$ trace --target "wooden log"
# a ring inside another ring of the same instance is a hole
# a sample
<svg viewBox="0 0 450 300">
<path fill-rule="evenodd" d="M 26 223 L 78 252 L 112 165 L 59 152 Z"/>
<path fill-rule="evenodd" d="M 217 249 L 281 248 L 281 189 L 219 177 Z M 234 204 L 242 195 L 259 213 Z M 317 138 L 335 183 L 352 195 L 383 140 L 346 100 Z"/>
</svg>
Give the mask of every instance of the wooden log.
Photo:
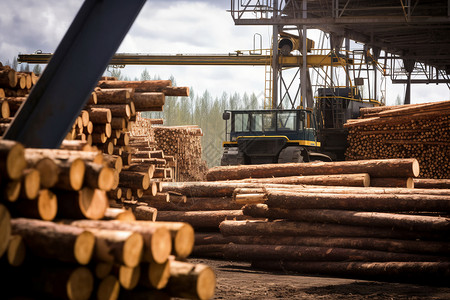
<svg viewBox="0 0 450 300">
<path fill-rule="evenodd" d="M 156 221 L 158 215 L 158 211 L 157 209 L 152 207 L 144 206 L 143 206 L 140 205 L 133 208 L 133 212 L 137 220 L 154 221 L 152 222 Z"/>
<path fill-rule="evenodd" d="M 122 186 L 131 188 L 147 190 L 149 187 L 150 183 L 150 179 L 148 173 L 132 172 L 122 170 L 119 175 L 120 179 L 120 185 Z"/>
<path fill-rule="evenodd" d="M 107 166 L 114 169 L 120 173 L 123 167 L 123 162 L 121 157 L 117 155 L 108 155 L 104 154 L 103 157 L 103 163 Z"/>
<path fill-rule="evenodd" d="M 260 183 L 285 184 L 302 184 L 313 185 L 336 186 L 354 186 L 367 187 L 371 184 L 371 180 L 369 174 L 365 173 L 359 174 L 348 174 L 326 175 L 297 176 L 285 177 L 268 178 L 248 179 L 241 180 L 241 182 Z"/>
<path fill-rule="evenodd" d="M 96 240 L 95 253 L 95 257 L 100 260 L 106 262 L 123 264 L 129 267 L 136 267 L 140 262 L 143 251 L 144 242 L 141 234 L 136 232 L 119 230 L 113 230 L 88 228 L 95 236 Z"/>
<path fill-rule="evenodd" d="M 38 190 L 38 194 L 37 198 L 32 201 L 25 199 L 21 199 L 15 203 L 14 208 L 14 212 L 18 215 L 24 217 L 34 218 L 41 219 L 47 221 L 51 221 L 56 217 L 58 209 L 58 201 L 56 195 L 48 189 Z"/>
<path fill-rule="evenodd" d="M 11 226 L 10 222 L 11 218 L 10 214 L 8 210 L 4 205 L 0 204 L 0 257 L 2 257 L 4 253 L 7 249 L 9 241 L 11 234 Z"/>
<path fill-rule="evenodd" d="M 125 130 L 127 126 L 126 125 L 126 118 L 120 117 L 113 117 L 110 122 L 111 126 L 112 129 Z"/>
<path fill-rule="evenodd" d="M 137 81 L 125 81 L 115 80 L 113 81 L 100 81 L 98 85 L 101 89 L 112 88 L 134 88 L 136 92 L 161 92 L 164 88 L 172 86 L 171 80 L 159 80 Z"/>
<path fill-rule="evenodd" d="M 131 98 L 132 94 L 134 94 L 134 89 L 97 89 L 95 92 L 97 96 L 97 104 L 125 104 L 129 103 Z"/>
<path fill-rule="evenodd" d="M 294 262 L 266 260 L 267 261 L 256 261 L 252 262 L 252 267 L 260 269 L 278 270 L 283 272 L 288 271 L 293 271 L 305 274 L 315 274 L 328 275 L 342 277 L 342 276 L 355 278 L 370 279 L 402 281 L 428 282 L 434 284 L 441 283 L 446 284 L 450 278 L 448 271 L 450 267 L 450 263 L 446 262 Z"/>
<path fill-rule="evenodd" d="M 19 179 L 27 165 L 25 158 L 24 151 L 24 147 L 19 143 L 14 141 L 6 140 L 0 140 L 0 171 L 2 175 L 6 175 L 6 177 L 10 179 L 15 180 Z"/>
<path fill-rule="evenodd" d="M 414 183 L 413 178 L 409 177 L 407 178 L 372 178 L 370 182 L 370 186 L 375 187 L 389 187 L 408 188 L 414 188 Z"/>
<path fill-rule="evenodd" d="M 299 209 L 303 208 L 356 210 L 371 211 L 399 212 L 404 211 L 427 211 L 434 212 L 439 211 L 446 212 L 450 211 L 450 196 L 402 194 L 395 195 L 385 194 L 343 194 L 301 193 L 282 191 L 269 190 L 267 193 L 267 199 L 266 204 L 272 207 Z"/>
<path fill-rule="evenodd" d="M 112 113 L 110 109 L 104 107 L 100 107 L 94 106 L 96 107 L 89 107 L 87 110 L 89 114 L 89 118 L 92 123 L 98 124 L 102 124 L 111 123 L 112 119 Z"/>
<path fill-rule="evenodd" d="M 122 230 L 140 233 L 142 235 L 144 243 L 144 252 L 143 259 L 148 262 L 155 261 L 153 262 L 162 263 L 166 261 L 172 249 L 171 235 L 169 229 L 155 222 L 146 222 L 142 221 L 132 222 L 110 221 L 101 221 L 79 220 L 71 222 L 72 225 L 87 228 L 99 228 L 111 230 Z"/>
<path fill-rule="evenodd" d="M 151 200 L 153 199 L 149 197 L 144 200 L 149 203 L 149 205 L 161 211 L 167 210 L 174 211 L 198 211 L 221 210 L 236 210 L 241 209 L 242 205 L 236 202 L 230 197 L 194 197 L 186 198 L 185 202 L 180 201 L 176 202 L 169 200 L 169 202 L 157 201 Z M 140 200 L 143 201 L 144 198 Z M 171 199 L 171 196 L 168 197 Z"/>
<path fill-rule="evenodd" d="M 172 87 L 166 87 L 161 90 L 166 96 L 179 96 L 188 97 L 189 95 L 189 88 L 187 87 L 176 87 L 170 86 Z"/>
<path fill-rule="evenodd" d="M 102 219 L 108 206 L 108 200 L 105 191 L 85 187 L 79 191 L 65 191 L 59 190 L 55 192 L 58 198 L 58 216 L 61 218 L 71 218 L 76 219 L 85 218 L 95 220 Z"/>
<path fill-rule="evenodd" d="M 194 299 L 211 299 L 214 295 L 216 283 L 216 279 L 214 271 L 208 266 L 204 264 L 194 264 L 172 260 L 170 263 L 170 278 L 167 287 L 172 296 Z"/>
<path fill-rule="evenodd" d="M 224 236 L 241 235 L 246 235 L 287 236 L 311 236 L 334 237 L 364 237 L 381 238 L 404 239 L 442 239 L 442 235 L 428 232 L 426 233 L 401 230 L 391 230 L 383 228 L 344 225 L 336 224 L 326 224 L 277 220 L 272 222 L 262 221 L 223 221 L 220 225 L 220 231 Z"/>
<path fill-rule="evenodd" d="M 14 202 L 19 198 L 21 189 L 21 184 L 22 184 L 20 180 L 16 180 L 12 181 L 9 181 L 5 183 L 3 183 L 1 188 L 2 192 L 2 198 L 10 202 Z"/>
<path fill-rule="evenodd" d="M 131 109 L 129 104 L 105 104 L 101 105 L 97 104 L 92 108 L 100 108 L 109 109 L 111 112 L 111 116 L 114 117 L 118 117 L 123 118 L 130 119 L 131 115 Z"/>
<path fill-rule="evenodd" d="M 8 101 L 2 100 L 0 100 L 0 104 L 1 104 L 0 108 L 1 118 L 10 118 L 11 116 L 10 108 L 9 105 Z"/>
<path fill-rule="evenodd" d="M 414 231 L 424 231 L 439 232 L 444 235 L 450 233 L 450 218 L 434 216 L 429 216 L 411 215 L 387 213 L 371 212 L 362 212 L 342 210 L 314 209 L 293 209 L 271 208 L 264 204 L 259 204 L 255 205 L 246 205 L 243 209 L 243 214 L 258 218 L 285 219 L 297 221 L 352 225 L 357 226 L 363 226 L 386 227 L 394 230 L 398 229 Z"/>
<path fill-rule="evenodd" d="M 221 233 L 195 233 L 195 245 L 215 245 L 233 243 L 237 244 L 280 245 L 315 246 L 321 247 L 361 249 L 405 253 L 413 253 L 435 255 L 444 255 L 448 256 L 450 252 L 450 242 L 411 240 L 389 239 L 384 238 L 348 237 L 294 236 L 268 236 L 264 235 L 256 236 L 245 235 L 239 236 L 228 236 L 224 237 Z"/>
<path fill-rule="evenodd" d="M 114 266 L 114 265 L 115 264 L 106 262 L 100 261 L 96 262 L 95 261 L 95 265 L 93 268 L 94 276 L 98 279 L 103 279 L 105 278 L 112 273 Z"/>
<path fill-rule="evenodd" d="M 219 224 L 223 221 L 229 219 L 243 220 L 248 219 L 254 219 L 244 215 L 241 210 L 220 210 L 218 211 L 158 211 L 157 221 L 162 221 L 175 222 L 175 221 L 188 223 L 194 228 L 218 228 Z M 139 218 L 136 214 L 136 218 L 139 219 Z"/>
<path fill-rule="evenodd" d="M 104 165 L 88 162 L 86 164 L 86 168 L 84 181 L 84 185 L 94 189 L 99 189 L 104 191 L 108 191 L 112 189 L 114 182 L 114 170 Z"/>
<path fill-rule="evenodd" d="M 8 68 L 2 68 L 4 69 L 0 69 L 0 86 L 2 87 L 9 88 L 11 87 L 12 88 L 16 87 L 18 81 L 18 77 L 16 72 L 14 69 Z"/>
<path fill-rule="evenodd" d="M 420 171 L 417 159 L 381 159 L 379 160 L 365 160 L 355 161 L 333 162 L 292 163 L 278 164 L 227 166 L 215 167 L 208 170 L 207 176 L 207 180 L 211 181 L 226 180 L 234 180 L 248 178 L 263 178 L 268 176 L 279 177 L 306 175 L 322 175 L 345 174 L 368 173 L 372 177 L 417 177 Z"/>
<path fill-rule="evenodd" d="M 450 179 L 438 179 L 418 178 L 414 178 L 413 181 L 414 183 L 414 187 L 418 188 L 427 189 L 450 189 Z"/>
<path fill-rule="evenodd" d="M 141 268 L 140 264 L 135 267 L 130 267 L 123 265 L 113 265 L 112 272 L 113 275 L 118 278 L 118 283 L 119 281 L 120 286 L 127 290 L 131 290 L 133 289 L 138 285 L 139 279 L 141 276 Z"/>
<path fill-rule="evenodd" d="M 151 178 L 152 178 L 154 173 L 155 167 L 156 166 L 143 162 L 145 163 L 137 163 L 133 164 L 133 163 L 127 166 L 126 171 L 129 171 L 143 173 L 147 173 L 150 179 Z"/>
<path fill-rule="evenodd" d="M 154 262 L 146 264 L 143 264 L 143 270 L 139 283 L 143 286 L 148 288 L 160 290 L 166 287 L 168 283 L 170 276 L 170 260 L 168 259 L 167 261 L 159 264 Z"/>
<path fill-rule="evenodd" d="M 400 253 L 356 249 L 334 248 L 325 247 L 280 245 L 253 245 L 235 244 L 231 243 L 226 245 L 224 258 L 236 260 L 269 260 L 274 257 L 290 261 L 302 261 L 306 262 L 311 261 L 364 261 L 377 261 L 382 262 L 397 261 L 395 262 L 420 261 L 426 262 L 435 261 L 449 261 L 449 259 L 441 256 L 422 255 L 418 254 Z"/>
<path fill-rule="evenodd" d="M 12 232 L 21 236 L 25 242 L 28 250 L 35 255 L 41 257 L 54 259 L 65 262 L 78 263 L 84 265 L 89 263 L 93 254 L 95 245 L 95 236 L 89 231 L 73 226 L 38 220 L 21 218 L 11 219 Z"/>
<path fill-rule="evenodd" d="M 96 290 L 96 299 L 101 300 L 113 300 L 118 299 L 120 290 L 120 285 L 119 281 L 116 277 L 112 275 L 108 275 L 108 276 L 102 279 L 98 285 L 97 289 Z"/>
<path fill-rule="evenodd" d="M 33 168 L 29 168 L 24 170 L 21 180 L 21 188 L 20 197 L 24 198 L 25 199 L 34 199 L 38 197 L 40 186 L 40 176 L 39 171 Z"/>
<path fill-rule="evenodd" d="M 133 99 L 135 107 L 137 111 L 147 111 L 153 107 L 162 106 L 165 104 L 165 97 L 164 93 L 150 92 L 140 92 L 135 94 Z"/>
<path fill-rule="evenodd" d="M 136 219 L 132 211 L 127 209 L 119 208 L 114 208 L 108 207 L 105 213 L 104 219 L 107 220 L 112 220 L 125 221 L 129 222 L 131 221 L 135 221 Z"/>
<path fill-rule="evenodd" d="M 10 266 L 17 267 L 23 264 L 25 260 L 26 254 L 26 247 L 23 239 L 22 236 L 18 235 L 11 235 L 8 245 L 6 256 L 7 256 L 7 260 Z"/>
</svg>

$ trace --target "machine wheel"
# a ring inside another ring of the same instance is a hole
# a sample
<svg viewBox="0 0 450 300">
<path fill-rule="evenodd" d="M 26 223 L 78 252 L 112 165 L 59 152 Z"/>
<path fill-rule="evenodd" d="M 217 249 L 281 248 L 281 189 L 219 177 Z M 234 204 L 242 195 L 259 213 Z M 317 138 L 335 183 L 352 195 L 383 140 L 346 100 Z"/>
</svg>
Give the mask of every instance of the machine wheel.
<svg viewBox="0 0 450 300">
<path fill-rule="evenodd" d="M 310 159 L 311 161 L 315 161 L 330 162 L 332 161 L 331 157 L 327 155 L 320 153 L 315 152 L 311 152 L 309 153 Z"/>
<path fill-rule="evenodd" d="M 302 154 L 303 149 L 302 147 L 290 146 L 291 147 L 287 147 L 282 150 L 281 151 L 278 158 L 278 163 L 292 163 L 290 162 L 299 163 L 304 162 L 304 158 Z"/>
</svg>

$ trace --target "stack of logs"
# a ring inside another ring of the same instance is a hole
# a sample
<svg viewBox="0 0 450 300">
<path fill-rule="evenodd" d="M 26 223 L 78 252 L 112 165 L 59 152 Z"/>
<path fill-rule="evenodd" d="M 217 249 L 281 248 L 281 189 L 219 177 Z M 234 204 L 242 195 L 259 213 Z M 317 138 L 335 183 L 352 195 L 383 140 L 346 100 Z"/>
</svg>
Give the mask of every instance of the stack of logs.
<svg viewBox="0 0 450 300">
<path fill-rule="evenodd" d="M 442 101 L 440 102 L 395 106 L 387 106 L 360 109 L 361 118 L 348 121 L 344 126 L 349 129 L 348 141 L 349 145 L 346 155 L 348 160 L 388 158 L 415 158 L 419 161 L 421 168 L 420 178 L 450 178 L 450 133 L 448 129 L 450 125 L 450 101 Z"/>
<path fill-rule="evenodd" d="M 450 231 L 450 190 L 368 187 L 361 176 L 359 183 L 354 178 L 341 180 L 348 186 L 337 186 L 337 174 L 366 173 L 371 179 L 386 177 L 410 178 L 418 175 L 420 170 L 416 159 L 391 159 L 345 162 L 242 166 L 236 167 L 232 166 L 211 168 L 207 175 L 209 180 L 231 180 L 227 182 L 216 181 L 205 183 L 166 183 L 167 190 L 184 194 L 190 197 L 212 195 L 225 197 L 222 202 L 237 206 L 245 205 L 239 218 L 254 218 L 260 220 L 225 220 L 220 225 L 220 233 L 197 233 L 194 253 L 199 256 L 208 256 L 239 260 L 250 260 L 254 267 L 281 270 L 289 270 L 307 274 L 317 274 L 388 280 L 413 280 L 446 283 L 450 276 L 450 242 L 448 238 Z M 332 186 L 305 185 L 313 183 L 325 184 L 329 179 Z M 269 180 L 266 176 L 276 176 Z"/>
<path fill-rule="evenodd" d="M 207 265 L 182 262 L 192 251 L 195 231 L 187 223 L 138 221 L 131 211 L 110 209 L 106 192 L 114 186 L 114 172 L 103 162 L 103 155 L 97 152 L 68 150 L 28 149 L 13 141 L 0 140 L 0 169 L 2 189 L 0 208 L 0 257 L 5 256 L 1 262 L 0 283 L 3 295 L 7 297 L 27 296 L 32 297 L 47 297 L 69 299 L 117 299 L 119 294 L 125 298 L 134 298 L 140 295 L 153 296 L 159 299 L 168 299 L 172 296 L 200 299 L 208 299 L 213 296 L 215 287 L 215 274 Z M 56 217 L 59 222 L 52 222 Z"/>
</svg>

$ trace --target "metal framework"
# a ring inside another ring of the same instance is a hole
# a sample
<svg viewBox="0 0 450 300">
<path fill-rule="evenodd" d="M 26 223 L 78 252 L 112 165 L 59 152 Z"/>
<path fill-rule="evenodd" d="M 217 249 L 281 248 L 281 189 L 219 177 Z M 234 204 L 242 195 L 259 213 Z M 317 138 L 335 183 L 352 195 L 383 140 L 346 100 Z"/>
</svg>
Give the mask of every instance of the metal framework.
<svg viewBox="0 0 450 300">
<path fill-rule="evenodd" d="M 91 93 L 112 57 L 130 28 L 146 0 L 137 0 L 125 2 L 118 0 L 86 0 L 83 4 L 36 85 L 6 132 L 3 138 L 19 141 L 28 147 L 43 148 L 58 148 L 64 138 L 87 101 Z"/>
<path fill-rule="evenodd" d="M 446 83 L 450 88 L 450 54 L 448 50 L 450 46 L 450 1 L 444 0 L 346 0 L 231 0 L 231 14 L 236 25 L 271 25 L 278 30 L 282 28 L 315 28 L 330 34 L 331 48 L 339 51 L 342 46 L 343 37 L 365 44 L 366 49 L 371 49 L 375 59 L 385 65 L 385 75 L 391 76 L 393 83 L 406 83 L 408 92 L 410 83 Z M 385 57 L 378 57 L 382 50 Z M 408 94 L 404 102 L 409 103 Z"/>
</svg>

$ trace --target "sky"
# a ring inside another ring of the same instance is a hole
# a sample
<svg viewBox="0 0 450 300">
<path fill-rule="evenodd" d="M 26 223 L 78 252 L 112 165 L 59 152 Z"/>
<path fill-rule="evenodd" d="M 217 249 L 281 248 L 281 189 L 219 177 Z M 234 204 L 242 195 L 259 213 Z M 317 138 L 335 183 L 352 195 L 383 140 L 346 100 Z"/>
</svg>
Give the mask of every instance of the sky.
<svg viewBox="0 0 450 300">
<path fill-rule="evenodd" d="M 227 11 L 230 7 L 230 0 L 200 1 L 152 1 L 148 0 L 117 52 L 124 53 L 193 54 L 225 54 L 240 50 L 252 50 L 255 33 L 261 34 L 264 48 L 268 48 L 271 40 L 271 28 L 267 26 L 235 26 L 231 16 Z M 0 62 L 10 61 L 20 53 L 29 54 L 39 50 L 53 53 L 82 4 L 83 0 L 44 0 L 40 1 L 26 0 L 1 0 L 0 5 Z M 246 66 L 128 66 L 121 72 L 131 78 L 138 77 L 145 68 L 152 76 L 157 75 L 163 79 L 173 76 L 178 86 L 192 87 L 196 94 L 201 94 L 207 89 L 213 97 L 220 97 L 223 92 L 230 94 L 235 92 L 249 94 L 254 93 L 262 101 L 264 89 L 264 67 Z M 414 85 L 412 89 L 412 103 L 443 100 L 450 100 L 450 90 L 444 85 Z M 393 104 L 397 96 L 403 97 L 405 89 L 404 85 L 395 85 L 387 84 L 387 104 Z"/>
</svg>

